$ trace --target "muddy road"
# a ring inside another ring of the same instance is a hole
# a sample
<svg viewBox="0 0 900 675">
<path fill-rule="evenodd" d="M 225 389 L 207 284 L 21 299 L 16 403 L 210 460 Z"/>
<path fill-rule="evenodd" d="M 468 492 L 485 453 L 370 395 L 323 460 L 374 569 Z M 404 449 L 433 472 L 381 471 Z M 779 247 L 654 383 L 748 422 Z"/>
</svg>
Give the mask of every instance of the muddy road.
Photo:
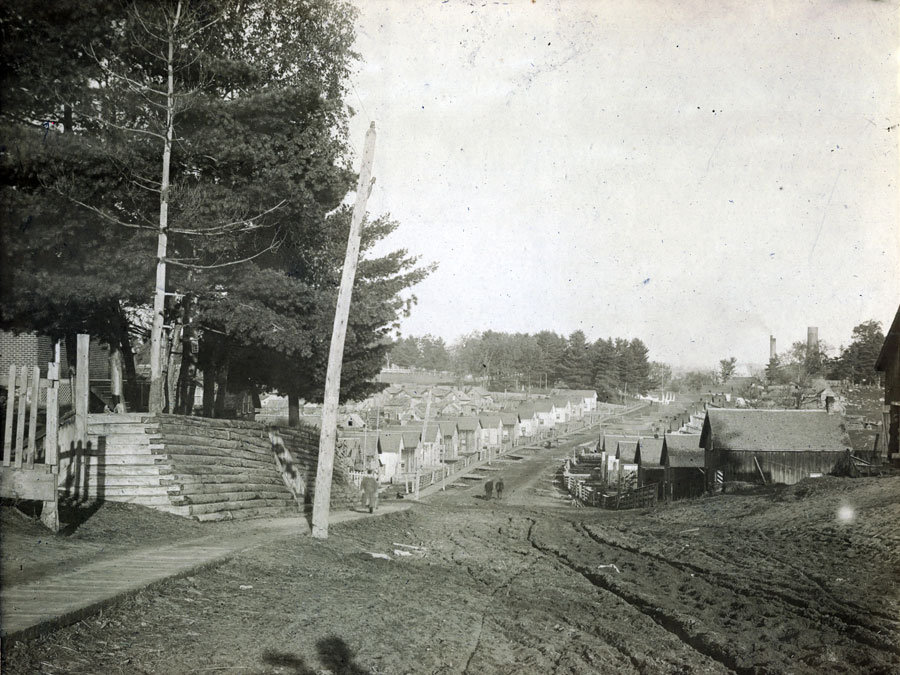
<svg viewBox="0 0 900 675">
<path fill-rule="evenodd" d="M 325 543 L 300 535 L 246 552 L 223 565 L 146 591 L 99 616 L 7 650 L 4 668 L 13 673 L 57 672 L 414 673 L 749 673 L 897 672 L 900 667 L 898 595 L 900 478 L 822 479 L 752 494 L 719 496 L 668 507 L 619 513 L 574 507 L 553 480 L 563 456 L 586 437 L 576 437 L 556 448 L 521 453 L 523 459 L 499 461 L 481 474 L 504 477 L 505 499 L 485 501 L 479 480 L 431 497 L 407 511 L 336 526 Z"/>
</svg>

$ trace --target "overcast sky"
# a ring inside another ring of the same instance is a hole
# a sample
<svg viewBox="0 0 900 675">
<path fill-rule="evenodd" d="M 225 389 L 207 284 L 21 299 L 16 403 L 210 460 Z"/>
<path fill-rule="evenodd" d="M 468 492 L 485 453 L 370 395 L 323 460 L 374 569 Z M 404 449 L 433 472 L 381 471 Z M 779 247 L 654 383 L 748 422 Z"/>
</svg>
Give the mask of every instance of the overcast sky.
<svg viewBox="0 0 900 675">
<path fill-rule="evenodd" d="M 403 335 L 435 334 L 450 341 L 473 330 L 585 332 L 588 337 L 639 337 L 649 346 L 651 358 L 679 365 L 711 365 L 732 354 L 742 362 L 765 363 L 772 333 L 781 351 L 806 336 L 806 326 L 818 326 L 821 339 L 834 346 L 848 342 L 853 325 L 874 317 L 888 326 L 900 302 L 900 229 L 898 225 L 898 60 L 897 3 L 856 0 L 837 2 L 657 2 L 520 0 L 474 3 L 458 0 L 355 0 L 360 9 L 357 47 L 364 60 L 353 78 L 348 103 L 359 111 L 350 130 L 357 149 L 372 118 L 378 130 L 370 213 L 389 213 L 402 224 L 387 244 L 439 263 L 439 270 L 414 290 L 419 302 L 403 325 Z"/>
</svg>

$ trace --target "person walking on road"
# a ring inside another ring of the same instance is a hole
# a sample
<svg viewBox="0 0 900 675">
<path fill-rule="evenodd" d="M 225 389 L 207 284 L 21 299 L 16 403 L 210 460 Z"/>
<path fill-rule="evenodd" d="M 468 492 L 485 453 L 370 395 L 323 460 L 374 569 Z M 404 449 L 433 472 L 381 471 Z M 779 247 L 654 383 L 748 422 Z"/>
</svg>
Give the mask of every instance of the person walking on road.
<svg viewBox="0 0 900 675">
<path fill-rule="evenodd" d="M 362 479 L 361 486 L 363 501 L 363 507 L 368 506 L 369 513 L 372 514 L 377 506 L 377 499 L 378 485 L 377 481 L 373 475 L 370 469 Z"/>
<path fill-rule="evenodd" d="M 494 486 L 493 481 L 489 480 L 485 482 L 484 486 L 485 500 L 489 500 L 492 498 L 493 488 Z"/>
<path fill-rule="evenodd" d="M 504 483 L 502 477 L 498 477 L 498 478 L 495 482 L 495 486 L 496 496 L 498 500 L 502 498 L 504 489 Z"/>
</svg>

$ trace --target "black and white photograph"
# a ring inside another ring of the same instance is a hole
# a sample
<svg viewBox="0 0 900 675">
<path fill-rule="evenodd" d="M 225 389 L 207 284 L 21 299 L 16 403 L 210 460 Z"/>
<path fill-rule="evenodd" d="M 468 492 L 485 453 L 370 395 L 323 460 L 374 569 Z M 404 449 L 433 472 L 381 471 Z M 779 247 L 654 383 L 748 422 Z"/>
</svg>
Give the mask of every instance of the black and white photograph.
<svg viewBox="0 0 900 675">
<path fill-rule="evenodd" d="M 723 0 L 7 0 L 0 7 L 0 669 L 14 675 L 248 674 L 315 675 L 847 674 L 900 672 L 900 6 L 899 0 Z"/>
</svg>

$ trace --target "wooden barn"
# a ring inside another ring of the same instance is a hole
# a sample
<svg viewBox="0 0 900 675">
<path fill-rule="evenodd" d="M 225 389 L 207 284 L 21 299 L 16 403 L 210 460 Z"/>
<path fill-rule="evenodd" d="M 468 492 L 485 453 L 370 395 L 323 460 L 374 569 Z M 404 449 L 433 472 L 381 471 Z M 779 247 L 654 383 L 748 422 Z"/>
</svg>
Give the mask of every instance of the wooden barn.
<svg viewBox="0 0 900 675">
<path fill-rule="evenodd" d="M 657 484 L 657 493 L 659 500 L 664 497 L 663 486 L 665 474 L 662 458 L 664 438 L 654 437 L 650 438 L 641 438 L 637 445 L 635 461 L 638 467 L 638 480 L 639 486 Z"/>
<path fill-rule="evenodd" d="M 876 370 L 884 373 L 884 391 L 883 426 L 887 459 L 892 462 L 900 461 L 900 308 L 897 313 L 889 329 L 875 365 Z"/>
<path fill-rule="evenodd" d="M 704 448 L 707 473 L 707 486 L 712 489 L 714 472 L 720 471 L 725 481 L 739 481 L 793 484 L 813 474 L 829 474 L 845 459 L 851 444 L 840 416 L 819 410 L 709 409 L 704 421 L 700 444 Z"/>
<path fill-rule="evenodd" d="M 705 451 L 700 445 L 700 434 L 687 434 L 671 433 L 664 436 L 660 461 L 663 467 L 664 477 L 664 488 L 665 498 L 669 500 L 690 498 L 700 496 L 705 492 Z"/>
</svg>

